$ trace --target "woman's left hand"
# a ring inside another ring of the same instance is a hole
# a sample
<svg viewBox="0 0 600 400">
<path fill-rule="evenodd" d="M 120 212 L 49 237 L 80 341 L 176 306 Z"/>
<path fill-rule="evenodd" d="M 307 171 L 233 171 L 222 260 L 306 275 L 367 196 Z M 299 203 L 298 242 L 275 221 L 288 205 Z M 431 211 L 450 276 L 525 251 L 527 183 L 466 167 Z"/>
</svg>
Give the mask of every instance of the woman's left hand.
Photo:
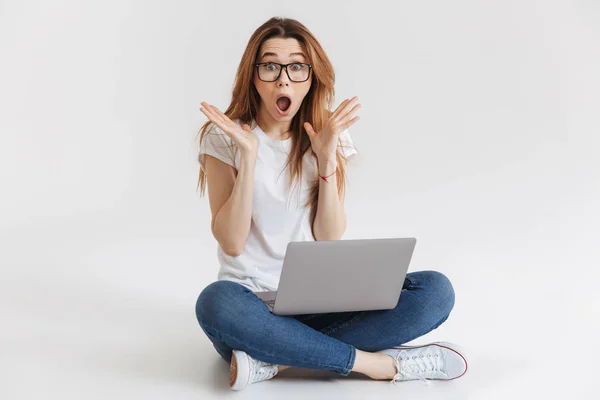
<svg viewBox="0 0 600 400">
<path fill-rule="evenodd" d="M 336 153 L 339 134 L 346 129 L 351 126 L 361 118 L 357 116 L 352 118 L 354 114 L 362 105 L 357 103 L 353 108 L 352 106 L 359 98 L 356 96 L 351 99 L 344 100 L 330 117 L 325 124 L 320 132 L 315 132 L 312 125 L 308 122 L 303 123 L 311 142 L 311 146 L 313 151 L 320 160 L 336 160 Z"/>
</svg>

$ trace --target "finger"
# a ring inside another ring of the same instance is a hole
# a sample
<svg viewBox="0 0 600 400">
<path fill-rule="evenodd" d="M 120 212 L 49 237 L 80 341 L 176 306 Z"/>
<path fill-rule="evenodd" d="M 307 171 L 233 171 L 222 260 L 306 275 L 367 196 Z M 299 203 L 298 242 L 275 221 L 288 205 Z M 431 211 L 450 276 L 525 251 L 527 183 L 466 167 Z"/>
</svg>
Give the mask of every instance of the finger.
<svg viewBox="0 0 600 400">
<path fill-rule="evenodd" d="M 342 117 L 342 118 L 350 111 L 352 106 L 354 106 L 354 105 L 358 99 L 357 95 L 347 102 L 343 109 L 341 109 L 339 115 L 338 113 L 338 117 Z"/>
<path fill-rule="evenodd" d="M 356 116 L 349 121 L 341 125 L 342 127 L 342 131 L 347 129 L 347 128 L 351 126 L 359 120 L 360 120 L 360 117 L 358 116 Z"/>
<path fill-rule="evenodd" d="M 307 132 L 309 136 L 313 136 L 316 135 L 316 134 L 312 126 L 309 122 L 305 122 L 304 125 L 305 129 Z"/>
<path fill-rule="evenodd" d="M 229 131 L 235 131 L 235 123 L 224 114 L 219 111 L 218 108 L 205 102 L 200 103 L 205 107 L 207 117 L 214 123 L 223 131 L 229 136 L 233 138 L 229 133 Z"/>
<path fill-rule="evenodd" d="M 208 106 L 208 103 L 205 102 L 201 102 L 200 112 L 201 111 L 205 113 L 207 112 L 205 111 L 211 112 L 211 110 Z"/>
<path fill-rule="evenodd" d="M 227 115 L 226 115 L 222 112 L 215 106 L 211 106 L 216 115 L 220 117 L 223 121 L 227 122 L 231 121 Z"/>
<path fill-rule="evenodd" d="M 201 110 L 209 119 L 216 126 L 224 133 L 230 138 L 235 141 L 237 136 L 234 134 L 230 134 L 230 131 L 235 131 L 229 125 L 229 124 L 225 122 L 215 114 L 214 110 L 207 108 L 201 108 Z"/>
<path fill-rule="evenodd" d="M 311 136 L 313 132 L 313 130 L 311 124 L 307 122 L 305 122 L 304 125 L 304 127 L 308 135 Z"/>
<path fill-rule="evenodd" d="M 341 118 L 341 121 L 345 123 L 348 120 L 363 106 L 361 104 L 357 104 L 346 114 Z"/>
<path fill-rule="evenodd" d="M 216 115 L 212 109 L 204 107 L 199 110 L 204 113 L 207 117 L 207 118 L 221 129 L 223 130 L 224 126 L 223 121 Z"/>
<path fill-rule="evenodd" d="M 211 122 L 215 122 L 217 119 L 212 110 L 209 109 L 204 107 L 201 107 L 200 110 Z"/>
<path fill-rule="evenodd" d="M 344 116 L 357 100 L 359 98 L 356 96 L 352 97 L 354 98 L 348 99 L 341 104 L 340 105 L 336 111 L 335 115 L 332 117 L 336 118 L 339 117 Z"/>
<path fill-rule="evenodd" d="M 202 102 L 201 104 L 203 105 L 205 109 L 209 110 L 212 117 L 211 120 L 216 123 L 217 121 L 222 123 L 226 121 L 223 114 L 218 110 L 218 108 L 206 102 Z"/>
<path fill-rule="evenodd" d="M 205 109 L 210 110 L 208 111 L 214 112 L 213 110 L 213 106 L 210 104 L 206 102 L 201 102 L 201 106 Z"/>
<path fill-rule="evenodd" d="M 341 111 L 350 100 L 351 99 L 345 99 L 337 108 L 334 112 L 330 117 L 331 118 L 335 118 L 339 115 Z"/>
<path fill-rule="evenodd" d="M 216 107 L 206 102 L 201 103 L 205 108 L 206 112 L 203 111 L 212 122 L 232 140 L 238 144 L 240 137 L 236 130 L 240 127 L 228 117 L 224 114 Z M 247 124 L 243 124 L 242 128 L 245 129 L 244 127 L 245 125 L 247 131 L 252 132 L 250 128 Z"/>
<path fill-rule="evenodd" d="M 210 121 L 216 122 L 216 120 L 220 121 L 221 120 L 215 112 L 212 106 L 205 102 L 200 103 L 204 106 L 199 109 L 210 119 L 212 120 Z"/>
</svg>

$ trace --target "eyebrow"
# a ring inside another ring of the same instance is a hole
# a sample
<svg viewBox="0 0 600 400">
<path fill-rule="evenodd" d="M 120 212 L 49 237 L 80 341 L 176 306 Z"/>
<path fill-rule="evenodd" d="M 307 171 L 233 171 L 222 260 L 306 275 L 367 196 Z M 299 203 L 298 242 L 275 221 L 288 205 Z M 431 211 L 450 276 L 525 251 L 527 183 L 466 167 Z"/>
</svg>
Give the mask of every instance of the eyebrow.
<svg viewBox="0 0 600 400">
<path fill-rule="evenodd" d="M 261 59 L 265 59 L 264 58 L 269 56 L 273 56 L 277 57 L 277 54 L 272 52 L 265 52 L 261 57 Z M 296 52 L 294 53 L 290 53 L 288 57 L 299 56 L 306 58 L 306 56 L 301 52 Z"/>
</svg>

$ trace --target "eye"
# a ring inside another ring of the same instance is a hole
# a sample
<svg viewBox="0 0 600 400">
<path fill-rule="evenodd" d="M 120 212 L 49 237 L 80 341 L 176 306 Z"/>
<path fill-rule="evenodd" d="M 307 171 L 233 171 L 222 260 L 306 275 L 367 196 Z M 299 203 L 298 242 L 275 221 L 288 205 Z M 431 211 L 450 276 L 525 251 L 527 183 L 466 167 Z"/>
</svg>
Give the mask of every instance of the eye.
<svg viewBox="0 0 600 400">
<path fill-rule="evenodd" d="M 268 70 L 274 70 L 276 68 L 276 64 L 272 63 L 266 63 L 265 65 L 264 63 L 264 68 L 266 68 Z"/>
<path fill-rule="evenodd" d="M 291 65 L 292 69 L 293 70 L 297 71 L 301 69 L 302 69 L 303 66 L 302 63 L 295 63 Z"/>
</svg>

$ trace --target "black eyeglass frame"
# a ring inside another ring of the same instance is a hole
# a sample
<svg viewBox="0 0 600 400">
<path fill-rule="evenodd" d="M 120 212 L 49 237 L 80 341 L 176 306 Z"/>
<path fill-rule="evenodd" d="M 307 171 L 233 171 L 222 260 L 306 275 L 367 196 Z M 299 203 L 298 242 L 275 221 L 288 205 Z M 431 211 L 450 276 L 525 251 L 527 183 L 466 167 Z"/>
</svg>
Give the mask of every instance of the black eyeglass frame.
<svg viewBox="0 0 600 400">
<path fill-rule="evenodd" d="M 257 71 L 257 75 L 261 81 L 266 82 L 273 82 L 277 81 L 280 77 L 282 71 L 285 68 L 286 73 L 290 81 L 297 83 L 306 82 L 310 78 L 312 69 L 312 64 L 306 63 L 295 62 L 284 64 L 273 62 L 263 62 L 259 63 L 255 63 L 254 66 L 257 68 L 261 65 L 270 64 L 280 65 L 280 70 L 278 76 L 273 80 L 264 80 L 260 77 L 260 73 Z M 309 73 L 306 79 L 301 81 L 293 80 L 290 76 L 289 72 L 287 67 L 294 64 L 305 65 L 309 67 Z"/>
</svg>

